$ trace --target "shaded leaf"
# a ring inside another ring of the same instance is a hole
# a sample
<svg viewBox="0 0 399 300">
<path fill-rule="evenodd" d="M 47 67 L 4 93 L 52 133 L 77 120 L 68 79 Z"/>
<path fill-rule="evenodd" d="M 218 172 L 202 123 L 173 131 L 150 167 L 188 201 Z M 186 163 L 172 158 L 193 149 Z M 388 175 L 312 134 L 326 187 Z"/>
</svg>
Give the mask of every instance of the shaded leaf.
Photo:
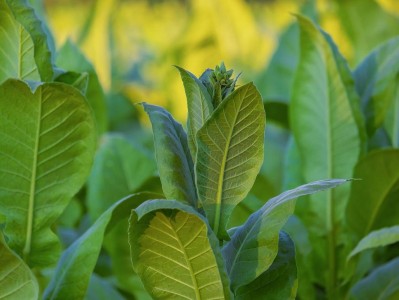
<svg viewBox="0 0 399 300">
<path fill-rule="evenodd" d="M 294 200 L 301 196 L 332 188 L 347 182 L 347 180 L 341 179 L 332 179 L 313 182 L 285 192 L 271 199 L 259 210 L 251 215 L 248 219 L 246 223 L 236 229 L 232 235 L 230 240 L 223 248 L 222 252 L 226 262 L 227 271 L 230 277 L 232 290 L 235 292 L 241 286 L 248 284 L 259 276 L 271 266 L 278 252 L 278 246 L 279 232 L 289 217 L 293 212 L 295 204 Z"/>
<path fill-rule="evenodd" d="M 253 84 L 249 83 L 239 88 L 223 100 L 204 125 L 198 132 L 197 137 L 198 149 L 196 161 L 196 175 L 198 195 L 211 226 L 219 238 L 227 238 L 226 227 L 231 212 L 238 203 L 243 200 L 251 188 L 261 167 L 263 159 L 265 123 L 265 114 L 261 97 Z"/>
<path fill-rule="evenodd" d="M 29 268 L 20 257 L 13 252 L 6 244 L 0 231 L 0 266 L 1 264 L 0 273 L 0 299 L 15 300 L 25 299 L 28 300 L 36 300 L 39 296 L 39 287 L 35 277 Z"/>
<path fill-rule="evenodd" d="M 133 211 L 130 219 L 129 236 L 129 242 L 131 246 L 132 260 L 135 271 L 139 274 L 148 291 L 153 298 L 160 299 L 174 298 L 187 299 L 230 299 L 230 293 L 226 274 L 216 238 L 203 217 L 192 208 L 177 201 L 153 200 L 145 203 Z"/>
<path fill-rule="evenodd" d="M 158 169 L 162 185 L 163 191 L 167 199 L 174 199 L 190 203 L 193 207 L 197 207 L 197 199 L 193 167 L 193 162 L 189 150 L 186 133 L 181 125 L 173 119 L 173 118 L 167 111 L 160 107 L 143 103 L 144 109 L 148 114 L 152 124 L 154 139 L 155 151 Z"/>
<path fill-rule="evenodd" d="M 85 181 L 90 169 L 95 146 L 94 125 L 90 109 L 84 97 L 75 89 L 67 85 L 58 83 L 46 83 L 38 86 L 33 94 L 25 83 L 17 80 L 8 80 L 0 86 L 0 110 L 2 114 L 0 121 L 0 164 L 1 168 L 0 177 L 0 212 L 6 216 L 7 220 L 5 234 L 9 240 L 10 247 L 18 253 L 31 266 L 46 266 L 55 262 L 58 258 L 60 248 L 58 238 L 49 228 L 61 214 L 74 194 L 78 192 Z"/>
<path fill-rule="evenodd" d="M 43 299 L 58 299 L 62 298 L 73 299 L 82 299 L 86 294 L 90 279 L 92 273 L 96 264 L 106 232 L 111 229 L 122 220 L 128 217 L 131 210 L 146 200 L 151 199 L 156 195 L 149 193 L 142 193 L 126 197 L 113 205 L 97 219 L 97 220 L 85 233 L 63 252 L 52 278 L 43 295 Z"/>
<path fill-rule="evenodd" d="M 84 298 L 87 300 L 110 300 L 108 299 L 117 300 L 124 300 L 125 298 L 113 287 L 111 283 L 104 279 L 94 273 L 93 273 L 90 279 L 90 281 L 86 297 Z"/>
</svg>

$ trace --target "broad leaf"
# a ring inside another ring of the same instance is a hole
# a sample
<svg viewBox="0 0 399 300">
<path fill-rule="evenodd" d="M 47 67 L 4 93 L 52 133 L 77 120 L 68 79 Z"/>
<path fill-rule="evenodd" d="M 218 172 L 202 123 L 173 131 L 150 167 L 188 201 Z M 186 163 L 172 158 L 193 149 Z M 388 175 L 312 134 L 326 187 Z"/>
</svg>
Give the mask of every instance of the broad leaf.
<svg viewBox="0 0 399 300">
<path fill-rule="evenodd" d="M 105 234 L 122 220 L 128 218 L 131 210 L 146 200 L 153 198 L 155 195 L 148 193 L 142 193 L 129 196 L 119 201 L 113 205 L 97 219 L 97 220 L 84 234 L 65 250 L 60 259 L 50 282 L 43 295 L 43 299 L 58 299 L 62 298 L 71 299 L 83 299 L 86 293 L 88 285 L 99 255 Z"/>
<path fill-rule="evenodd" d="M 383 123 L 388 112 L 396 113 L 394 107 L 398 110 L 399 102 L 396 96 L 399 76 L 399 38 L 397 37 L 380 46 L 364 59 L 354 72 L 354 76 L 356 84 L 356 88 L 361 98 L 363 112 L 366 118 L 368 135 L 372 136 L 375 132 Z M 393 115 L 394 120 L 399 117 Z"/>
<path fill-rule="evenodd" d="M 51 81 L 53 77 L 53 70 L 51 52 L 47 43 L 47 37 L 43 29 L 40 21 L 35 14 L 32 8 L 23 1 L 0 0 L 0 38 L 2 41 L 0 48 L 0 83 L 6 79 L 11 77 L 25 80 L 46 81 Z"/>
<path fill-rule="evenodd" d="M 350 198 L 346 212 L 346 222 L 350 230 L 354 232 L 359 238 L 364 236 L 373 230 L 398 224 L 399 204 L 397 200 L 399 197 L 399 150 L 389 149 L 372 152 L 360 161 L 356 167 L 354 175 L 355 178 L 361 178 L 362 180 L 353 182 Z"/>
<path fill-rule="evenodd" d="M 173 118 L 167 111 L 160 107 L 143 103 L 144 108 L 150 118 L 153 130 L 156 158 L 161 181 L 164 194 L 167 199 L 174 199 L 190 203 L 193 207 L 197 207 L 197 198 L 194 177 L 193 164 L 188 145 L 186 133 L 181 125 L 173 119 Z"/>
<path fill-rule="evenodd" d="M 202 127 L 213 111 L 212 100 L 204 85 L 194 75 L 187 71 L 179 67 L 177 67 L 180 73 L 184 86 L 187 99 L 188 117 L 187 123 L 188 131 L 188 141 L 192 157 L 196 157 L 197 148 L 196 135 L 199 129 Z"/>
<path fill-rule="evenodd" d="M 110 282 L 93 273 L 90 279 L 90 281 L 85 299 L 86 300 L 124 300 L 125 298 L 114 288 Z"/>
<path fill-rule="evenodd" d="M 399 298 L 399 258 L 397 258 L 377 268 L 369 275 L 365 278 L 358 282 L 351 290 L 351 299 L 357 299 L 361 300 L 366 299 L 393 300 Z"/>
<path fill-rule="evenodd" d="M 266 300 L 295 299 L 298 284 L 297 275 L 297 271 L 295 259 L 295 246 L 289 235 L 282 231 L 281 230 L 279 237 L 278 253 L 270 268 L 253 281 L 245 286 L 240 287 L 237 291 L 235 299 L 264 299 Z"/>
<path fill-rule="evenodd" d="M 90 169 L 95 146 L 94 124 L 90 109 L 84 97 L 75 89 L 67 85 L 56 83 L 48 83 L 38 86 L 34 94 L 25 83 L 17 80 L 8 80 L 0 86 L 0 109 L 2 116 L 0 120 L 0 164 L 1 168 L 0 177 L 0 213 L 6 216 L 7 220 L 5 234 L 9 240 L 10 247 L 14 250 L 31 266 L 46 266 L 55 262 L 58 258 L 60 248 L 56 235 L 51 231 L 50 227 L 61 214 L 74 194 L 78 192 L 85 181 Z"/>
<path fill-rule="evenodd" d="M 13 252 L 6 244 L 0 231 L 0 266 L 1 264 L 0 273 L 0 299 L 15 300 L 25 299 L 28 300 L 36 300 L 39 296 L 39 287 L 35 277 L 29 268 L 20 257 Z"/>
<path fill-rule="evenodd" d="M 350 254 L 347 259 L 348 260 L 359 253 L 365 250 L 388 245 L 399 242 L 399 226 L 392 226 L 394 227 L 384 228 L 379 230 L 373 231 L 362 239 L 353 250 Z"/>
<path fill-rule="evenodd" d="M 96 72 L 92 65 L 78 48 L 72 42 L 68 40 L 57 53 L 56 65 L 68 71 L 72 71 L 82 73 L 87 72 L 89 78 L 86 95 L 89 103 L 93 110 L 97 125 L 97 130 L 99 134 L 101 134 L 106 131 L 108 123 L 107 117 L 106 102 L 105 96 Z"/>
<path fill-rule="evenodd" d="M 245 198 L 251 188 L 262 165 L 264 149 L 265 114 L 261 97 L 253 84 L 249 83 L 239 88 L 223 100 L 204 125 L 198 132 L 197 137 L 198 149 L 196 163 L 196 175 L 198 196 L 211 226 L 219 238 L 227 238 L 226 227 L 230 214 L 236 205 Z"/>
<path fill-rule="evenodd" d="M 77 89 L 84 95 L 86 94 L 89 78 L 88 74 L 86 72 L 82 73 L 72 72 L 73 71 L 68 71 L 57 76 L 54 81 L 68 84 L 76 88 Z"/>
<path fill-rule="evenodd" d="M 219 251 L 218 242 L 212 231 L 207 224 L 205 219 L 192 208 L 176 201 L 154 200 L 145 203 L 133 211 L 130 219 L 129 242 L 131 246 L 132 260 L 135 271 L 139 274 L 148 291 L 153 298 L 160 299 L 178 298 L 183 299 L 230 299 L 230 294 L 228 282 L 221 255 Z"/>
<path fill-rule="evenodd" d="M 259 276 L 271 266 L 278 252 L 278 248 L 279 232 L 291 214 L 293 213 L 295 204 L 294 200 L 301 196 L 311 194 L 338 186 L 348 181 L 343 179 L 332 179 L 310 183 L 285 192 L 271 199 L 259 210 L 251 215 L 248 219 L 246 223 L 236 229 L 230 240 L 223 248 L 222 252 L 226 262 L 227 271 L 231 281 L 231 285 L 234 292 L 241 286 L 248 284 Z"/>
<path fill-rule="evenodd" d="M 322 178 L 351 178 L 354 167 L 362 150 L 360 110 L 354 87 L 353 81 L 350 83 L 350 71 L 329 37 L 324 34 L 308 19 L 298 16 L 301 36 L 301 55 L 293 90 L 290 109 L 291 117 L 291 126 L 300 155 L 304 180 L 308 182 Z M 336 222 L 342 218 L 350 187 L 346 185 L 344 187 L 311 197 L 310 212 L 319 216 L 320 224 L 313 224 L 319 227 L 325 227 L 326 231 L 331 231 Z"/>
</svg>

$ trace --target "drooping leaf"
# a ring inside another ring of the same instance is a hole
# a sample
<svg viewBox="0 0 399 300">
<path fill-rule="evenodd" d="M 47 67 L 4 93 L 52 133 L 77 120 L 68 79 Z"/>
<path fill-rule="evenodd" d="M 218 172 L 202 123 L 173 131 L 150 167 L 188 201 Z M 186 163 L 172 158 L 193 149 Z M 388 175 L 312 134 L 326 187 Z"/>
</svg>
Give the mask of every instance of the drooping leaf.
<svg viewBox="0 0 399 300">
<path fill-rule="evenodd" d="M 262 299 L 266 300 L 295 299 L 298 285 L 296 264 L 295 259 L 295 246 L 289 235 L 282 231 L 281 230 L 279 237 L 278 253 L 270 268 L 249 284 L 240 287 L 237 291 L 235 299 Z"/>
<path fill-rule="evenodd" d="M 1 232 L 0 233 L 0 266 L 1 264 L 0 273 L 0 299 L 15 300 L 25 299 L 28 300 L 36 300 L 39 296 L 39 287 L 35 277 L 29 268 L 20 257 L 13 252 L 7 245 L 5 242 Z"/>
<path fill-rule="evenodd" d="M 188 142 L 190 149 L 192 157 L 196 157 L 197 148 L 196 135 L 198 131 L 204 124 L 211 114 L 213 110 L 212 104 L 212 100 L 204 85 L 194 75 L 187 71 L 179 67 L 177 67 L 180 73 L 184 86 L 187 99 L 188 117 L 187 125 L 188 129 Z"/>
<path fill-rule="evenodd" d="M 232 290 L 235 292 L 241 286 L 248 284 L 259 276 L 271 266 L 278 252 L 278 246 L 279 232 L 291 214 L 293 213 L 295 204 L 294 200 L 301 196 L 315 193 L 324 190 L 333 188 L 348 181 L 341 179 L 332 179 L 313 182 L 285 192 L 271 199 L 259 210 L 251 215 L 248 219 L 246 223 L 236 229 L 229 242 L 223 248 L 222 252 L 226 262 L 227 271 L 230 277 Z"/>
<path fill-rule="evenodd" d="M 377 48 L 363 60 L 355 70 L 353 74 L 356 82 L 356 88 L 361 98 L 362 108 L 364 114 L 366 118 L 367 129 L 369 136 L 372 136 L 375 132 L 383 123 L 388 112 L 396 113 L 394 107 L 399 107 L 398 101 L 395 97 L 397 93 L 397 88 L 399 81 L 399 38 L 397 37 L 390 40 Z M 399 117 L 393 115 L 394 120 Z"/>
<path fill-rule="evenodd" d="M 397 258 L 377 268 L 369 275 L 365 278 L 356 283 L 356 284 L 351 290 L 350 294 L 352 299 L 357 299 L 359 300 L 368 299 L 391 300 L 398 299 L 399 295 L 399 258 Z"/>
<path fill-rule="evenodd" d="M 359 238 L 364 236 L 373 230 L 396 225 L 398 223 L 399 205 L 397 200 L 399 196 L 399 150 L 393 149 L 387 149 L 371 152 L 358 163 L 355 169 L 354 177 L 363 179 L 358 181 L 354 181 L 351 191 L 350 198 L 346 211 L 346 222 L 350 230 L 356 234 Z"/>
<path fill-rule="evenodd" d="M 33 10 L 25 1 L 3 0 L 0 3 L 0 29 L 0 37 L 2 41 L 0 48 L 0 60 L 2 68 L 0 68 L 0 82 L 11 77 L 25 80 L 46 81 L 51 81 L 53 77 L 52 55 L 47 42 L 47 37 L 44 31 L 40 20 L 38 19 Z"/>
<path fill-rule="evenodd" d="M 392 227 L 384 228 L 379 230 L 373 231 L 363 238 L 357 245 L 349 255 L 347 259 L 348 260 L 359 253 L 365 250 L 388 245 L 399 242 L 399 226 L 394 226 Z"/>
<path fill-rule="evenodd" d="M 91 220 L 95 220 L 105 211 L 116 202 L 120 199 L 134 192 L 146 191 L 140 188 L 155 174 L 156 168 L 155 162 L 143 151 L 129 143 L 126 139 L 119 135 L 115 134 L 109 134 L 103 136 L 101 145 L 97 152 L 91 174 L 89 178 L 87 189 L 87 203 Z M 130 260 L 130 250 L 127 241 L 127 232 L 128 222 L 126 218 L 120 222 L 107 236 L 104 241 L 104 247 L 111 258 L 111 267 L 120 287 L 126 291 L 132 293 L 137 293 L 134 288 L 137 276 L 132 271 Z"/>
<path fill-rule="evenodd" d="M 88 83 L 86 97 L 93 110 L 96 121 L 98 134 L 101 134 L 105 132 L 108 126 L 106 102 L 104 93 L 96 72 L 93 66 L 86 58 L 76 45 L 74 45 L 69 39 L 57 53 L 56 62 L 57 66 L 68 71 L 73 71 L 79 73 L 88 73 Z"/>
<path fill-rule="evenodd" d="M 193 208 L 176 201 L 152 200 L 145 203 L 133 211 L 129 223 L 129 242 L 131 246 L 132 260 L 135 271 L 139 274 L 148 291 L 153 298 L 160 299 L 178 298 L 183 299 L 231 299 L 229 285 L 217 240 L 203 216 L 196 212 Z"/>
<path fill-rule="evenodd" d="M 193 163 L 189 149 L 186 134 L 182 126 L 177 122 L 173 118 L 167 111 L 160 107 L 143 103 L 144 109 L 148 114 L 152 124 L 154 139 L 155 151 L 158 169 L 164 194 L 167 199 L 174 199 L 190 203 L 193 207 L 197 207 L 197 199 L 193 167 Z"/>
<path fill-rule="evenodd" d="M 143 202 L 156 196 L 150 193 L 142 193 L 129 196 L 119 201 L 113 205 L 97 219 L 97 220 L 85 233 L 63 252 L 52 278 L 43 295 L 43 299 L 58 299 L 62 298 L 73 299 L 81 299 L 85 296 L 90 279 L 99 255 L 105 234 L 122 220 L 128 218 L 131 210 Z"/>
<path fill-rule="evenodd" d="M 0 177 L 0 213 L 5 215 L 7 219 L 5 234 L 9 240 L 10 247 L 15 251 L 31 266 L 46 266 L 55 262 L 59 254 L 59 240 L 49 228 L 61 214 L 74 194 L 76 194 L 85 181 L 90 169 L 95 146 L 94 124 L 90 109 L 84 97 L 75 89 L 67 85 L 58 83 L 47 83 L 39 85 L 33 93 L 25 83 L 18 80 L 8 80 L 0 86 L 0 109 L 2 116 L 0 120 L 0 164 L 1 168 Z"/>
<path fill-rule="evenodd" d="M 360 110 L 353 82 L 350 82 L 350 71 L 330 39 L 317 28 L 311 21 L 306 18 L 298 16 L 301 36 L 301 55 L 293 90 L 290 110 L 291 116 L 291 127 L 301 158 L 303 178 L 307 182 L 323 178 L 351 178 L 354 167 L 363 148 L 361 136 L 361 120 L 358 120 Z M 327 231 L 331 231 L 335 221 L 342 219 L 349 192 L 350 185 L 311 197 L 310 212 L 320 216 L 320 224 L 314 224 L 319 227 L 324 226 Z"/>
<path fill-rule="evenodd" d="M 253 84 L 249 83 L 239 88 L 223 100 L 202 128 L 198 131 L 197 138 L 198 149 L 195 169 L 198 193 L 199 198 L 211 226 L 219 238 L 227 238 L 225 226 L 234 207 L 243 200 L 251 188 L 261 167 L 263 159 L 265 123 L 265 114 L 261 97 Z"/>
</svg>

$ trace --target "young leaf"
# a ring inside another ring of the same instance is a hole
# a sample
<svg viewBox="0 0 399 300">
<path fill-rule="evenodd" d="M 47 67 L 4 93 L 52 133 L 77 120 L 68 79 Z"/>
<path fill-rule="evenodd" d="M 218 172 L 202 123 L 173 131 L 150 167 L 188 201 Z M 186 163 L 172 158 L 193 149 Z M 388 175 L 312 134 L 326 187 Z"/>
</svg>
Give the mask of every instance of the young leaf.
<svg viewBox="0 0 399 300">
<path fill-rule="evenodd" d="M 278 253 L 270 268 L 253 281 L 245 286 L 240 287 L 237 291 L 235 299 L 239 300 L 250 299 L 268 300 L 291 299 L 295 299 L 298 284 L 297 275 L 297 271 L 295 259 L 295 246 L 289 235 L 282 231 L 281 230 L 279 237 Z"/>
<path fill-rule="evenodd" d="M 338 186 L 348 181 L 343 179 L 332 179 L 313 182 L 285 192 L 271 199 L 259 210 L 251 215 L 248 219 L 246 223 L 236 229 L 229 242 L 223 248 L 222 252 L 226 262 L 227 271 L 229 275 L 233 292 L 236 292 L 240 286 L 246 285 L 258 277 L 270 267 L 278 252 L 278 241 L 279 231 L 293 212 L 295 204 L 294 200 L 301 196 L 311 194 Z"/>
<path fill-rule="evenodd" d="M 194 177 L 193 164 L 188 145 L 186 133 L 181 125 L 173 119 L 173 118 L 167 111 L 160 107 L 143 103 L 144 108 L 150 118 L 152 124 L 157 164 L 164 193 L 167 199 L 174 199 L 190 203 L 193 207 L 197 207 L 197 198 Z"/>
<path fill-rule="evenodd" d="M 379 230 L 373 231 L 362 239 L 353 250 L 349 255 L 347 259 L 348 260 L 359 253 L 365 250 L 388 245 L 399 242 L 399 226 L 392 226 L 394 227 L 384 228 Z"/>
<path fill-rule="evenodd" d="M 196 78 L 193 74 L 179 67 L 177 67 L 180 73 L 184 86 L 187 99 L 188 117 L 187 123 L 188 131 L 188 141 L 192 157 L 196 157 L 197 148 L 196 135 L 198 131 L 204 124 L 211 114 L 213 110 L 212 101 L 211 97 L 205 87 L 200 80 Z"/>
<path fill-rule="evenodd" d="M 39 296 L 39 287 L 35 277 L 29 268 L 20 257 L 13 252 L 6 244 L 0 231 L 0 266 L 1 264 L 0 273 L 0 299 L 19 300 L 17 299 L 36 300 Z"/>
<path fill-rule="evenodd" d="M 131 210 L 143 202 L 156 196 L 156 195 L 148 193 L 132 195 L 120 200 L 103 213 L 91 227 L 78 239 L 68 248 L 64 252 L 59 261 L 51 281 L 44 292 L 43 299 L 58 299 L 62 298 L 73 299 L 83 299 L 86 293 L 90 278 L 93 271 L 99 255 L 105 234 L 123 219 L 128 218 Z"/>
<path fill-rule="evenodd" d="M 241 87 L 224 99 L 204 125 L 198 132 L 197 137 L 198 150 L 196 164 L 196 175 L 198 195 L 207 217 L 212 228 L 219 238 L 228 238 L 225 228 L 231 213 L 235 206 L 245 198 L 251 188 L 262 165 L 264 148 L 265 114 L 261 97 L 253 84 L 249 83 Z"/>
<path fill-rule="evenodd" d="M 2 67 L 0 73 L 0 82 L 10 77 L 26 80 L 45 81 L 51 81 L 53 77 L 52 55 L 47 42 L 47 37 L 40 21 L 35 14 L 32 8 L 27 5 L 25 1 L 0 0 L 0 28 L 4 29 L 0 31 L 0 35 L 2 42 L 0 49 L 4 50 L 0 52 L 0 60 Z"/>
<path fill-rule="evenodd" d="M 102 134 L 106 131 L 108 124 L 106 105 L 106 99 L 96 72 L 93 66 L 86 58 L 76 45 L 74 45 L 69 39 L 60 49 L 57 54 L 56 61 L 57 66 L 66 70 L 81 73 L 87 73 L 89 79 L 87 88 L 86 97 L 93 111 L 96 121 L 98 134 Z"/>
<path fill-rule="evenodd" d="M 356 299 L 360 300 L 367 299 L 372 299 L 389 300 L 398 299 L 399 295 L 399 258 L 397 258 L 377 268 L 369 275 L 365 278 L 358 282 L 351 290 L 351 299 Z"/>
<path fill-rule="evenodd" d="M 8 80 L 0 86 L 0 110 L 2 114 L 0 121 L 0 164 L 1 168 L 0 177 L 0 213 L 5 215 L 7 219 L 5 234 L 9 240 L 10 247 L 14 250 L 31 266 L 43 267 L 53 263 L 57 260 L 60 249 L 57 236 L 51 231 L 50 227 L 61 214 L 74 194 L 78 192 L 85 181 L 90 169 L 95 146 L 94 125 L 91 111 L 85 99 L 75 88 L 59 83 L 46 83 L 38 86 L 34 94 L 25 83 L 18 80 Z"/>
<path fill-rule="evenodd" d="M 185 299 L 231 299 L 230 292 L 227 278 L 217 240 L 203 216 L 196 212 L 193 208 L 176 201 L 152 200 L 145 203 L 132 211 L 129 230 L 129 242 L 131 246 L 132 260 L 135 271 L 139 274 L 148 291 L 153 298 L 160 299 L 178 298 Z"/>
<path fill-rule="evenodd" d="M 399 176 L 399 150 L 395 149 L 373 151 L 361 160 L 356 167 L 354 175 L 355 178 L 361 178 L 362 180 L 353 182 L 350 198 L 346 211 L 346 222 L 350 230 L 356 234 L 359 238 L 364 236 L 371 231 L 379 228 L 392 226 L 398 223 L 399 204 L 397 200 L 398 198 Z"/>
<path fill-rule="evenodd" d="M 378 47 L 361 62 L 354 72 L 354 76 L 356 84 L 356 89 L 361 97 L 361 101 L 363 112 L 366 118 L 367 129 L 369 136 L 372 136 L 375 132 L 383 123 L 388 112 L 393 110 L 394 105 L 399 106 L 394 100 L 397 93 L 398 80 L 397 75 L 399 72 L 399 38 L 397 37 Z"/>
</svg>

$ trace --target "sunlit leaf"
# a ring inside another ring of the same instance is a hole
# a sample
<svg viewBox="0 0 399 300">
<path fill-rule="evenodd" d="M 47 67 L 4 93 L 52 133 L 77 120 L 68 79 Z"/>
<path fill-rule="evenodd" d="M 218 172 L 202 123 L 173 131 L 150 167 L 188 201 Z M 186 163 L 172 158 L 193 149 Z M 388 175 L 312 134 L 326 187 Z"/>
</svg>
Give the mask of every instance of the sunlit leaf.
<svg viewBox="0 0 399 300">
<path fill-rule="evenodd" d="M 249 83 L 239 88 L 223 100 L 202 128 L 198 131 L 197 138 L 198 149 L 195 167 L 198 193 L 200 200 L 210 224 L 218 237 L 227 238 L 225 227 L 232 211 L 237 204 L 244 199 L 251 188 L 262 165 L 263 157 L 265 122 L 265 114 L 261 97 L 253 84 Z"/>
<path fill-rule="evenodd" d="M 0 177 L 0 212 L 6 216 L 7 220 L 5 234 L 9 241 L 10 247 L 20 255 L 31 266 L 46 266 L 56 261 L 60 251 L 58 239 L 50 227 L 61 214 L 74 194 L 78 192 L 85 181 L 90 169 L 95 147 L 94 123 L 91 111 L 85 99 L 75 88 L 59 83 L 46 83 L 39 86 L 33 93 L 25 83 L 17 80 L 8 80 L 0 86 L 0 110 L 2 114 L 0 121 L 0 164 L 1 168 Z"/>
</svg>

